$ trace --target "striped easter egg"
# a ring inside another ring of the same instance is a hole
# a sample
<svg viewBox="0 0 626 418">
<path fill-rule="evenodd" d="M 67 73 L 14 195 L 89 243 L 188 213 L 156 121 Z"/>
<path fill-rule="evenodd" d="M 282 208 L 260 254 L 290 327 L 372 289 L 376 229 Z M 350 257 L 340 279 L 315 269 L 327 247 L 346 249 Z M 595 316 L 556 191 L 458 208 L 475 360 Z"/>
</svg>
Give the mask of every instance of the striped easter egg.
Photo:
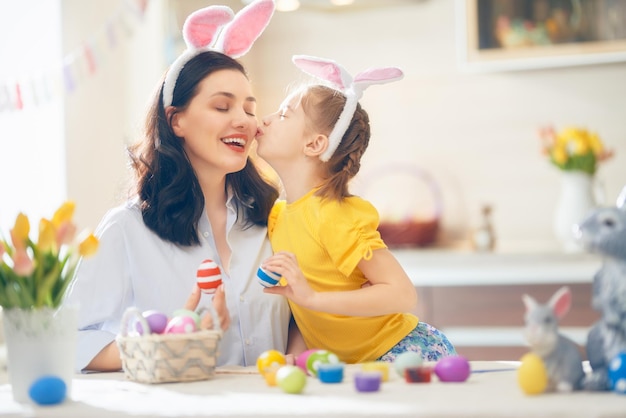
<svg viewBox="0 0 626 418">
<path fill-rule="evenodd" d="M 205 259 L 200 265 L 197 271 L 197 281 L 198 285 L 204 293 L 212 294 L 216 292 L 217 288 L 222 284 L 221 271 L 218 265 L 213 261 L 209 259 Z"/>
<path fill-rule="evenodd" d="M 259 267 L 257 271 L 257 278 L 260 284 L 265 287 L 272 287 L 278 285 L 281 275 L 277 273 L 266 270 L 261 267 Z"/>
</svg>

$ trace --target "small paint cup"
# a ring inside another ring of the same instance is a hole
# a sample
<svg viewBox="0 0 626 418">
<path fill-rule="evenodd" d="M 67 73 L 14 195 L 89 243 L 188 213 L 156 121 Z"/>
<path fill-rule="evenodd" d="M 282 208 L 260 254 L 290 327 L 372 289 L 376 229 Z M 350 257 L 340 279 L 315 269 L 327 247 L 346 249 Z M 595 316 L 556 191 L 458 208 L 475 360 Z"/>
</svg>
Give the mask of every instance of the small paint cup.
<svg viewBox="0 0 626 418">
<path fill-rule="evenodd" d="M 379 390 L 382 379 L 382 375 L 380 371 L 363 371 L 355 373 L 354 378 L 355 387 L 358 392 L 374 392 Z"/>
<path fill-rule="evenodd" d="M 319 380 L 323 383 L 338 383 L 342 382 L 344 374 L 344 363 L 323 363 L 318 365 L 318 376 Z"/>
<path fill-rule="evenodd" d="M 380 361 L 375 361 L 371 362 L 366 362 L 361 365 L 361 371 L 377 371 L 381 372 L 382 378 L 382 382 L 387 382 L 389 379 L 389 363 L 384 362 Z"/>
<path fill-rule="evenodd" d="M 408 367 L 404 369 L 404 375 L 406 383 L 430 383 L 431 381 L 432 368 L 428 366 L 417 366 L 415 367 Z"/>
</svg>

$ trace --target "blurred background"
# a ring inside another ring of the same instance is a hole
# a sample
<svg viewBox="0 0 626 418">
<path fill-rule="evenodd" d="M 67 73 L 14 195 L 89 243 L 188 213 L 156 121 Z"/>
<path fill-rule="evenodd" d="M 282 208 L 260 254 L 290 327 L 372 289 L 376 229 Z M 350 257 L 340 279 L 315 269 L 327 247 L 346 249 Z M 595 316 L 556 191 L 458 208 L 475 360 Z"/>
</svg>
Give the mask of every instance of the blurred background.
<svg viewBox="0 0 626 418">
<path fill-rule="evenodd" d="M 432 247 L 447 249 L 469 249 L 473 232 L 482 222 L 483 207 L 488 206 L 499 252 L 560 251 L 552 229 L 563 174 L 543 153 L 538 129 L 549 124 L 558 129 L 576 125 L 597 133 L 614 156 L 600 164 L 593 179 L 600 195 L 598 203 L 613 205 L 626 180 L 626 50 L 624 43 L 626 17 L 618 2 L 601 1 L 403 0 L 358 0 L 333 3 L 329 0 L 300 0 L 297 10 L 276 12 L 271 23 L 244 60 L 258 100 L 259 117 L 274 111 L 291 85 L 306 79 L 291 63 L 292 54 L 309 54 L 334 59 L 354 74 L 371 66 L 400 66 L 406 74 L 401 82 L 368 88 L 361 102 L 371 116 L 372 138 L 358 177 L 354 180 L 354 191 L 374 201 L 384 219 L 431 219 L 440 210 L 438 235 Z M 0 0 L 0 220 L 0 227 L 6 232 L 20 210 L 33 217 L 48 216 L 66 197 L 77 201 L 77 225 L 94 229 L 105 212 L 126 198 L 128 172 L 125 146 L 139 138 L 146 107 L 169 63 L 185 48 L 180 35 L 183 19 L 192 11 L 214 3 L 200 0 Z M 240 0 L 221 0 L 238 12 L 246 4 Z M 588 28 L 613 27 L 611 33 L 596 33 Z M 583 9 L 585 3 L 604 4 L 604 9 Z M 574 49 L 556 44 L 574 41 Z M 283 0 L 280 7 L 295 8 Z"/>
</svg>

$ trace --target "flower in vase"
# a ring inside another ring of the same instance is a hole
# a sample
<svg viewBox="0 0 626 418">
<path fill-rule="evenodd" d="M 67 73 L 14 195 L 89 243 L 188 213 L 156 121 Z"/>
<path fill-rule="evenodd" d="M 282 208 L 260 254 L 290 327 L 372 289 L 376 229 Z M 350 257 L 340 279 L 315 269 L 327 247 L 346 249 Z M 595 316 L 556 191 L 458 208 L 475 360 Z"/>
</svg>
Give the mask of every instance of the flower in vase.
<svg viewBox="0 0 626 418">
<path fill-rule="evenodd" d="M 56 211 L 51 219 L 41 218 L 38 227 L 38 238 L 34 242 L 30 237 L 31 228 L 29 218 L 23 213 L 18 214 L 14 226 L 9 232 L 10 241 L 0 232 L 0 306 L 7 308 L 40 308 L 44 307 L 57 308 L 61 303 L 66 290 L 73 277 L 76 267 L 81 256 L 89 256 L 95 253 L 98 247 L 98 240 L 91 232 L 84 232 L 80 238 L 76 238 L 76 227 L 72 220 L 75 207 L 73 202 L 67 201 Z"/>
<path fill-rule="evenodd" d="M 593 176 L 598 168 L 598 163 L 610 159 L 613 155 L 613 151 L 606 149 L 600 137 L 595 132 L 591 132 L 586 129 L 577 127 L 567 127 L 558 132 L 555 131 L 553 127 L 543 127 L 539 132 L 542 143 L 543 153 L 548 156 L 551 162 L 560 169 L 568 171 L 581 171 Z"/>
</svg>

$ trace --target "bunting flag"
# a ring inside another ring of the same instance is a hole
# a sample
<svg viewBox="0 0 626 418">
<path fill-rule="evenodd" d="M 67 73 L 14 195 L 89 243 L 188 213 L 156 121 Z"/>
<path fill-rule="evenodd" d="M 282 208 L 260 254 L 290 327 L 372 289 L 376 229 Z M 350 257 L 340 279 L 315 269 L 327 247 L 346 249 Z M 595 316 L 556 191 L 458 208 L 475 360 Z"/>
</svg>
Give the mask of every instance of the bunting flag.
<svg viewBox="0 0 626 418">
<path fill-rule="evenodd" d="M 128 39 L 132 36 L 134 27 L 143 20 L 150 0 L 121 0 L 118 8 L 112 15 L 105 19 L 102 28 L 82 42 L 81 46 L 62 57 L 57 66 L 53 66 L 51 70 L 33 75 L 17 75 L 10 79 L 0 79 L 0 112 L 24 111 L 30 108 L 40 106 L 61 96 L 71 94 L 85 81 L 96 74 L 105 66 L 107 59 L 107 54 L 119 46 L 121 41 Z"/>
</svg>

